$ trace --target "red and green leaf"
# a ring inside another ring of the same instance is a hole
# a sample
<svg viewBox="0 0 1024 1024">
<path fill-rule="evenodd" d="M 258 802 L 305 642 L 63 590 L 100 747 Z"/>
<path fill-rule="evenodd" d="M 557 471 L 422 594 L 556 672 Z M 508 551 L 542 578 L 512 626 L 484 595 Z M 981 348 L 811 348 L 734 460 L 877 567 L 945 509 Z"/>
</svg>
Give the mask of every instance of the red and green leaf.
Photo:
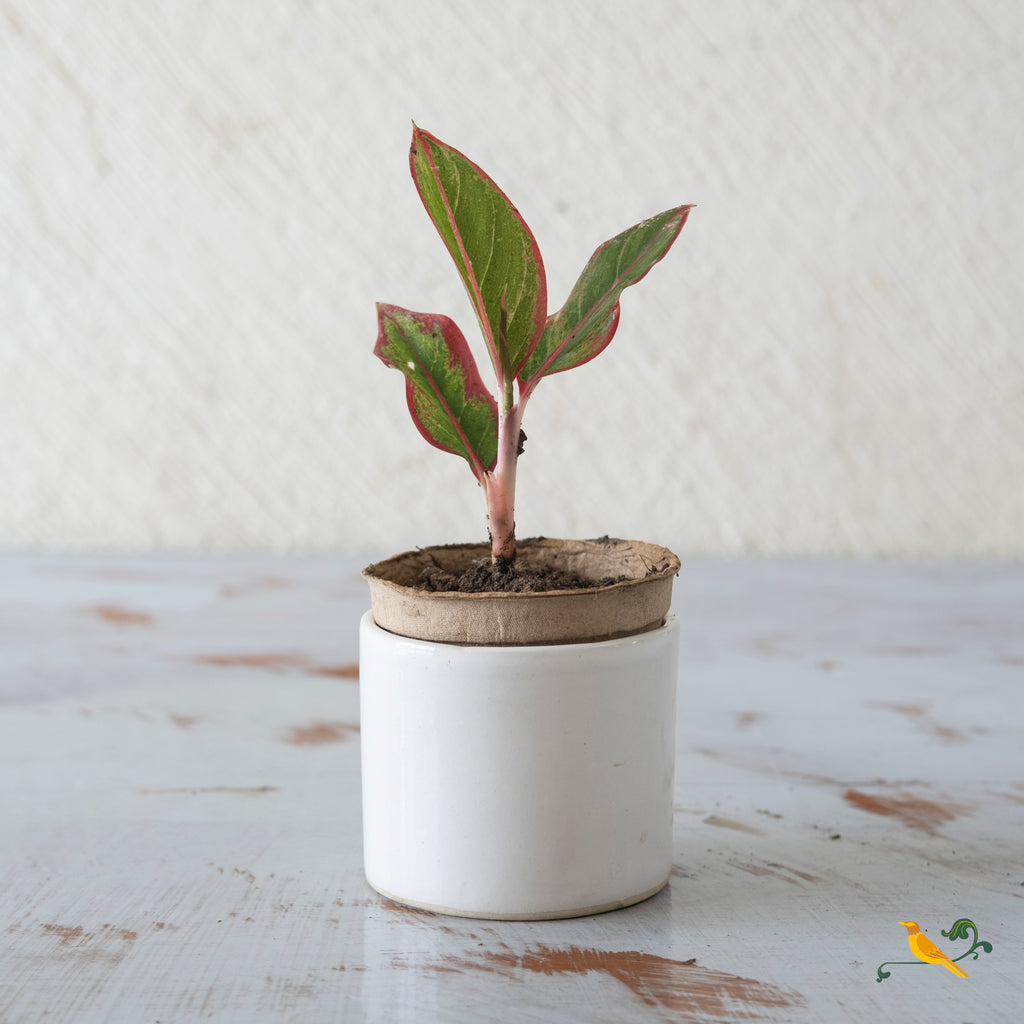
<svg viewBox="0 0 1024 1024">
<path fill-rule="evenodd" d="M 528 388 L 541 377 L 573 368 L 593 359 L 609 344 L 617 328 L 619 317 L 619 299 L 623 290 L 642 279 L 669 250 L 686 220 L 691 206 L 687 205 L 672 209 L 635 225 L 601 245 L 593 254 L 563 307 L 548 319 L 539 342 L 519 371 L 519 379 Z"/>
<path fill-rule="evenodd" d="M 495 465 L 498 442 L 498 415 L 496 403 L 484 384 L 465 338 L 455 323 L 445 316 L 419 313 L 381 303 L 378 307 L 378 337 L 374 352 L 386 365 L 399 369 L 406 377 L 407 404 L 415 424 L 425 439 L 434 446 L 465 458 L 478 479 Z"/>
<path fill-rule="evenodd" d="M 409 167 L 424 205 L 457 266 L 483 332 L 501 391 L 507 382 L 504 370 L 510 365 L 513 378 L 533 351 L 544 327 L 547 310 L 546 278 L 538 244 L 522 217 L 494 181 L 484 171 L 458 151 L 414 126 Z M 507 354 L 501 350 L 507 343 Z"/>
</svg>

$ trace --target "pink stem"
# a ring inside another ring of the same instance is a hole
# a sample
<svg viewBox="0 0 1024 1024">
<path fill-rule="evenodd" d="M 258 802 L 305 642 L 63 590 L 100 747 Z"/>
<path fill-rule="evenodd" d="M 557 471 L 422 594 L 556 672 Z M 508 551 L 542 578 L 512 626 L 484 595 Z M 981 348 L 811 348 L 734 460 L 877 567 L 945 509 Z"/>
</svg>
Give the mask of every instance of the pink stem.
<svg viewBox="0 0 1024 1024">
<path fill-rule="evenodd" d="M 492 549 L 492 561 L 504 560 L 510 562 L 515 558 L 515 535 L 514 504 L 520 428 L 522 417 L 522 402 L 502 416 L 499 425 L 498 452 L 495 466 L 482 480 L 487 510 L 487 517 Z"/>
</svg>

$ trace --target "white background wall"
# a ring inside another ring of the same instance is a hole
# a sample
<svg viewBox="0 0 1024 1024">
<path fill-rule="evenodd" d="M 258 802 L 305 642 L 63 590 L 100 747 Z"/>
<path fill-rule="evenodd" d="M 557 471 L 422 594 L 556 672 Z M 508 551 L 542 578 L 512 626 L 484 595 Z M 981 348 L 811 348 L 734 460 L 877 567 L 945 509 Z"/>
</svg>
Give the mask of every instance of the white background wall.
<svg viewBox="0 0 1024 1024">
<path fill-rule="evenodd" d="M 786 2 L 344 0 L 0 0 L 0 548 L 360 548 L 377 557 L 414 545 L 484 537 L 482 503 L 465 463 L 426 446 L 406 416 L 401 377 L 374 360 L 375 300 L 449 314 L 476 331 L 460 282 L 416 197 L 406 164 L 411 118 L 476 159 L 512 197 L 540 240 L 556 307 L 596 245 L 638 219 L 684 201 L 698 204 L 670 257 L 624 297 L 622 327 L 596 362 L 543 382 L 528 412 L 517 515 L 521 535 L 638 535 L 688 553 L 823 553 L 1024 556 L 1024 130 L 1024 5 L 1014 0 L 793 0 Z"/>
</svg>

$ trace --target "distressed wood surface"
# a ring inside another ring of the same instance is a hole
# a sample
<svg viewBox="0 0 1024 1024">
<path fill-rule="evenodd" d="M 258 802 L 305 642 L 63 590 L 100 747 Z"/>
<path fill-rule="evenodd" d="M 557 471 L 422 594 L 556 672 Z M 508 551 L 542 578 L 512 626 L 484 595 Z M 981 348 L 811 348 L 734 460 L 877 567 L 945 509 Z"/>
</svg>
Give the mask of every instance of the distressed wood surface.
<svg viewBox="0 0 1024 1024">
<path fill-rule="evenodd" d="M 636 908 L 574 921 L 500 924 L 438 917 L 393 906 L 369 890 L 361 872 L 357 620 L 367 601 L 355 558 L 7 556 L 0 561 L 0 1014 L 2 1022 L 372 1021 L 671 1022 L 932 1019 L 947 1021 L 1014 1020 L 1024 997 L 1024 865 L 1024 709 L 1024 567 L 754 562 L 686 564 L 676 586 L 675 609 L 682 619 L 675 866 L 670 888 Z M 961 961 L 966 980 L 936 966 L 895 964 L 885 982 L 875 980 L 880 963 L 911 960 L 903 920 L 913 920 L 952 957 L 969 947 L 941 936 L 958 918 L 970 918 L 993 950 Z"/>
</svg>

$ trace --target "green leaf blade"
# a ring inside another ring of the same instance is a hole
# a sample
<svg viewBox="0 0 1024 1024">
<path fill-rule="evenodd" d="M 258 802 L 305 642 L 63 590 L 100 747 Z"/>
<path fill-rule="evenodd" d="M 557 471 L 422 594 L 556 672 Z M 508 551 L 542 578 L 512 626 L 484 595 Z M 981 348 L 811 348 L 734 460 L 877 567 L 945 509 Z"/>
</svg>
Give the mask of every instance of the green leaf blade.
<svg viewBox="0 0 1024 1024">
<path fill-rule="evenodd" d="M 504 193 L 484 171 L 458 151 L 414 126 L 409 166 L 422 201 L 456 265 L 477 316 L 500 385 L 504 384 L 499 347 L 499 333 L 503 318 L 502 303 L 504 297 L 509 362 L 515 375 L 532 352 L 544 328 L 547 301 L 546 280 L 538 244 L 526 223 Z"/>
<path fill-rule="evenodd" d="M 692 206 L 686 205 L 671 209 L 637 224 L 604 243 L 594 252 L 572 290 L 564 306 L 547 320 L 544 331 L 536 347 L 518 372 L 524 386 L 532 386 L 541 377 L 573 368 L 593 359 L 610 343 L 619 323 L 619 300 L 623 290 L 639 281 L 663 258 L 678 236 Z"/>
<path fill-rule="evenodd" d="M 453 321 L 441 315 L 418 313 L 390 305 L 378 304 L 378 337 L 374 352 L 386 365 L 399 369 L 405 375 L 407 402 L 412 419 L 422 436 L 435 447 L 464 457 L 478 479 L 493 468 L 497 458 L 498 416 L 496 401 L 484 385 L 464 335 Z"/>
</svg>

